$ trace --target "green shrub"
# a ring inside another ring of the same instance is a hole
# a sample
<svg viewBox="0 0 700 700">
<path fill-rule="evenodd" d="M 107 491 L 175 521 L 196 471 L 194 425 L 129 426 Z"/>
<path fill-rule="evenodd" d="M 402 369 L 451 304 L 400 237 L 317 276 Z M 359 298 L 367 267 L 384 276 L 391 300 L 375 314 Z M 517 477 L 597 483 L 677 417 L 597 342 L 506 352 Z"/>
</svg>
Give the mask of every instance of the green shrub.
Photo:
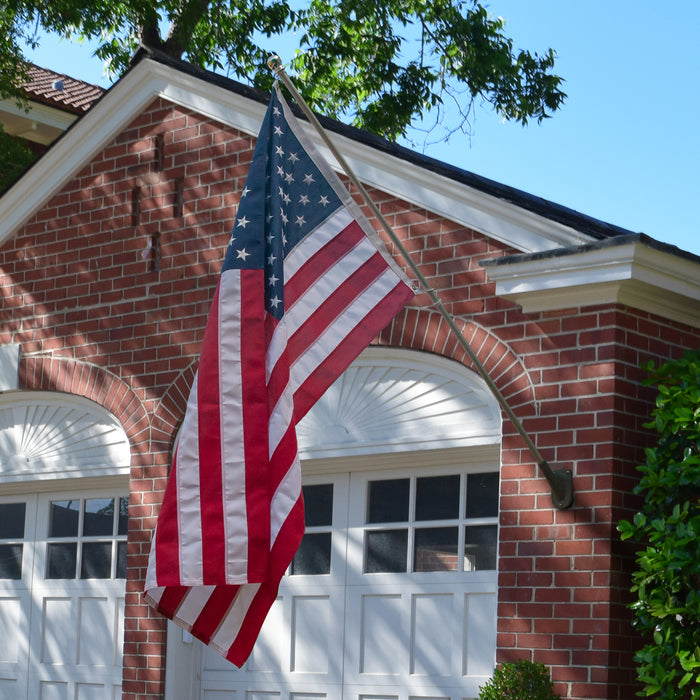
<svg viewBox="0 0 700 700">
<path fill-rule="evenodd" d="M 659 436 L 656 447 L 646 449 L 646 463 L 638 468 L 642 476 L 634 492 L 643 497 L 643 505 L 632 521 L 620 521 L 618 528 L 622 537 L 639 543 L 631 589 L 637 598 L 630 606 L 634 613 L 633 625 L 642 633 L 645 644 L 636 654 L 637 674 L 643 685 L 642 695 L 672 700 L 700 700 L 700 352 L 695 351 L 678 360 L 665 363 L 656 369 L 650 362 L 646 367 L 650 377 L 647 383 L 658 387 L 656 406 L 652 413 L 653 421 L 646 426 L 655 429 Z"/>
<path fill-rule="evenodd" d="M 481 689 L 477 700 L 560 700 L 560 696 L 554 694 L 553 685 L 547 667 L 540 663 L 523 660 L 507 663 L 496 668 L 493 676 Z"/>
</svg>

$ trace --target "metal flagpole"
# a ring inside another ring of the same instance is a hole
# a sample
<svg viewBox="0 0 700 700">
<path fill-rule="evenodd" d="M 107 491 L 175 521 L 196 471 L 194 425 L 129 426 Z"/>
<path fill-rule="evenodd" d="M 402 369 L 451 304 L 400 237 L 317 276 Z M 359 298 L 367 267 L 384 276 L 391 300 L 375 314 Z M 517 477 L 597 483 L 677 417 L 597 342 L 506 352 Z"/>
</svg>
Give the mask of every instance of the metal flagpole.
<svg viewBox="0 0 700 700">
<path fill-rule="evenodd" d="M 280 58 L 272 55 L 268 62 L 269 67 L 287 88 L 309 121 L 314 127 L 335 158 L 401 254 L 425 292 L 429 295 L 434 305 L 456 337 L 460 345 L 465 351 L 534 457 L 540 469 L 550 485 L 553 505 L 559 509 L 568 509 L 573 503 L 572 471 L 568 469 L 553 470 L 537 448 L 476 355 L 452 317 L 447 311 L 437 293 L 430 285 L 384 216 L 341 154 L 334 145 L 318 120 L 296 88 L 286 72 Z"/>
</svg>

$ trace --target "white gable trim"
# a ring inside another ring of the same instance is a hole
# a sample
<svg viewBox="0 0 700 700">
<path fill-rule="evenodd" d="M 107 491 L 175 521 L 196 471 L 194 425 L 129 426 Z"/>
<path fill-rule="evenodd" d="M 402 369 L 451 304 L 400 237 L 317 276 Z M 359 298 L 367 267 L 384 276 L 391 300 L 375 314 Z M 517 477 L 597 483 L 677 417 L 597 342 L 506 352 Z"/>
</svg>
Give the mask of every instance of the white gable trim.
<svg viewBox="0 0 700 700">
<path fill-rule="evenodd" d="M 634 241 L 623 245 L 607 246 L 568 255 L 546 257 L 518 262 L 486 266 L 487 275 L 496 285 L 496 294 L 519 304 L 525 312 L 538 312 L 612 303 L 623 304 L 679 322 L 700 328 L 700 279 L 697 262 L 653 248 L 642 241 Z"/>
<path fill-rule="evenodd" d="M 0 246 L 4 243 L 83 167 L 154 99 L 160 97 L 209 117 L 254 136 L 258 133 L 266 106 L 211 83 L 192 76 L 150 59 L 143 59 L 105 94 L 99 102 L 43 156 L 39 163 L 23 176 L 0 200 Z M 375 187 L 471 228 L 524 252 L 536 252 L 553 248 L 591 242 L 591 238 L 569 227 L 560 224 L 388 154 L 379 152 L 368 145 L 334 134 L 333 138 L 360 179 L 370 187 Z M 333 160 L 315 133 L 309 134 L 332 164 Z"/>
</svg>

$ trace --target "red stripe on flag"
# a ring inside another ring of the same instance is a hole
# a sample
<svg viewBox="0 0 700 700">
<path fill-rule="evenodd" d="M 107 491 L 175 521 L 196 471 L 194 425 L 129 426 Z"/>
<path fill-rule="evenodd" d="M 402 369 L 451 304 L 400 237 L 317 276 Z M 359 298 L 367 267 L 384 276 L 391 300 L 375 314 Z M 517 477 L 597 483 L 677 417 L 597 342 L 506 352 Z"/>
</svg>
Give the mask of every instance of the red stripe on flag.
<svg viewBox="0 0 700 700">
<path fill-rule="evenodd" d="M 178 544 L 179 538 L 179 516 L 176 497 L 177 483 L 175 476 L 177 472 L 177 451 L 176 449 L 171 477 L 166 484 L 166 488 L 152 547 L 156 550 L 156 573 L 159 585 L 163 586 L 180 583 L 179 550 Z"/>
<path fill-rule="evenodd" d="M 287 384 L 289 376 L 289 368 L 307 348 L 311 346 L 328 327 L 365 289 L 387 269 L 386 262 L 378 252 L 371 257 L 343 282 L 329 281 L 330 285 L 334 288 L 334 292 L 324 300 L 311 300 L 309 303 L 316 307 L 314 311 L 299 328 L 293 329 L 283 356 L 284 362 L 278 361 L 271 374 L 268 386 L 270 408 L 275 405 Z"/>
<path fill-rule="evenodd" d="M 294 276 L 284 285 L 285 306 L 288 310 L 312 283 L 329 268 L 337 262 L 360 242 L 365 239 L 365 235 L 358 223 L 353 220 L 331 240 L 299 267 Z"/>
<path fill-rule="evenodd" d="M 311 346 L 330 324 L 376 279 L 387 269 L 386 262 L 378 251 L 362 265 L 348 278 L 335 288 L 334 292 L 317 306 L 316 310 L 308 318 L 300 328 L 296 330 L 290 338 L 287 347 L 290 366 L 309 346 Z"/>
<path fill-rule="evenodd" d="M 241 362 L 244 437 L 246 505 L 248 538 L 248 583 L 261 581 L 265 578 L 270 547 L 270 514 L 268 478 L 268 417 L 265 362 L 266 314 L 264 308 L 264 289 L 265 279 L 263 270 L 242 270 L 241 275 Z"/>
<path fill-rule="evenodd" d="M 190 589 L 190 587 L 182 586 L 167 586 L 164 590 L 162 595 L 157 605 L 157 610 L 171 619 L 174 615 Z"/>
<path fill-rule="evenodd" d="M 292 422 L 279 442 L 273 454 L 270 459 L 270 464 L 271 492 L 275 491 L 291 466 L 298 452 L 297 436 L 294 422 Z"/>
<path fill-rule="evenodd" d="M 200 503 L 202 532 L 203 584 L 225 584 L 226 558 L 222 481 L 219 379 L 220 364 L 219 359 L 219 309 L 220 283 L 216 290 L 205 330 L 198 373 L 198 389 L 199 465 Z"/>
<path fill-rule="evenodd" d="M 303 502 L 301 496 L 294 506 L 278 535 L 271 552 L 271 567 L 269 576 L 263 583 L 250 604 L 240 631 L 230 648 L 226 658 L 239 667 L 246 661 L 252 650 L 267 615 L 278 594 L 279 584 L 298 546 L 298 532 L 304 528 Z"/>
<path fill-rule="evenodd" d="M 208 644 L 212 636 L 216 631 L 225 616 L 237 594 L 240 587 L 233 585 L 221 585 L 215 587 L 199 615 L 192 626 L 191 631 L 192 634 L 206 644 Z"/>
<path fill-rule="evenodd" d="M 294 394 L 295 417 L 298 422 L 346 368 L 381 330 L 414 295 L 410 288 L 404 282 L 400 282 L 365 315 L 363 322 L 354 328 L 307 378 Z M 375 332 L 376 327 L 380 330 Z"/>
</svg>

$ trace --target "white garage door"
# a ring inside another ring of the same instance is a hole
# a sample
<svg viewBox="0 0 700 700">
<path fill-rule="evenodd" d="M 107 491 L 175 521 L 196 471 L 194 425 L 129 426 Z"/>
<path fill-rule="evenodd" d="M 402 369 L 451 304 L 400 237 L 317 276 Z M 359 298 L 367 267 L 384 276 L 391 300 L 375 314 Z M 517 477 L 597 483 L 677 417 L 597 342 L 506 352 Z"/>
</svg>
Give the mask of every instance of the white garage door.
<svg viewBox="0 0 700 700">
<path fill-rule="evenodd" d="M 304 480 L 307 526 L 305 538 L 248 663 L 239 670 L 173 626 L 170 631 L 168 699 L 175 700 L 197 697 L 206 700 L 394 700 L 474 698 L 493 669 L 495 653 L 495 617 L 498 472 L 434 467 L 313 476 Z M 192 665 L 185 672 L 188 647 Z"/>
<path fill-rule="evenodd" d="M 127 497 L 119 488 L 99 491 L 60 492 L 0 497 L 0 700 L 105 700 L 121 697 L 122 653 L 126 563 Z"/>
</svg>

